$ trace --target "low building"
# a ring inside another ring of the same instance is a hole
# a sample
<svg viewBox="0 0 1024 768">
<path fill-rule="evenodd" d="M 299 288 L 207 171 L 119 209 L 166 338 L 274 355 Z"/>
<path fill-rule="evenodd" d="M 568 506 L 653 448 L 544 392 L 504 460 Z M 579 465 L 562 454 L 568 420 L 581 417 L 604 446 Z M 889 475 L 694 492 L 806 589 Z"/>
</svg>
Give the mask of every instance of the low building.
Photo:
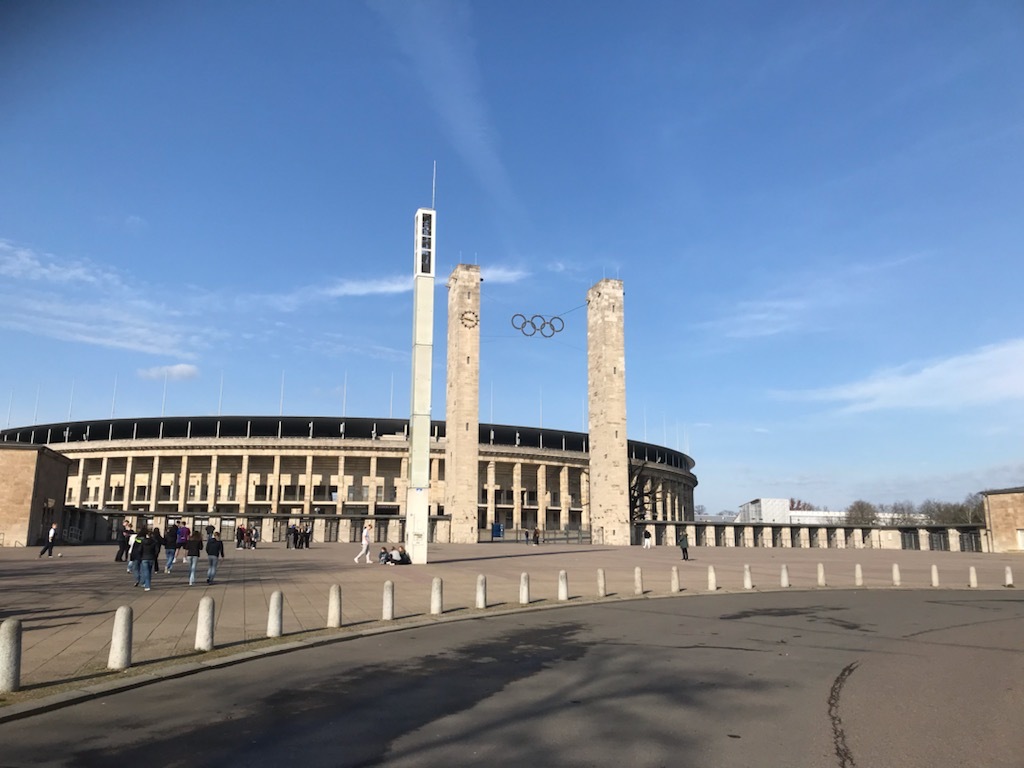
<svg viewBox="0 0 1024 768">
<path fill-rule="evenodd" d="M 1024 552 L 1024 486 L 1006 489 L 983 491 L 985 523 L 989 535 L 991 551 L 999 553 L 1010 552 Z"/>
<path fill-rule="evenodd" d="M 183 520 L 194 529 L 213 525 L 231 539 L 237 526 L 259 527 L 264 540 L 282 540 L 290 524 L 312 525 L 316 542 L 358 542 L 364 522 L 372 519 L 377 541 L 404 541 L 409 444 L 408 420 L 328 417 L 211 416 L 79 421 L 25 427 L 0 431 L 0 445 L 67 457 L 67 485 L 49 493 L 81 515 L 93 541 L 116 537 L 124 519 L 164 529 L 170 520 Z M 546 539 L 609 543 L 607 532 L 591 518 L 589 434 L 555 429 L 479 424 L 474 514 L 462 524 L 446 511 L 446 422 L 433 421 L 430 440 L 429 541 L 489 541 L 497 524 L 507 537 L 538 528 Z M 648 443 L 628 441 L 626 458 L 639 474 L 653 503 L 642 523 L 653 527 L 658 542 L 675 543 L 677 527 L 693 518 L 694 461 L 681 452 Z M 629 508 L 619 510 L 619 525 L 638 530 L 642 521 L 631 521 Z"/>
<path fill-rule="evenodd" d="M 18 547 L 34 546 L 43 540 L 53 523 L 57 523 L 63 539 L 74 538 L 74 534 L 66 528 L 64 518 L 64 495 L 71 460 L 44 445 L 0 443 L 0 546 Z"/>
</svg>

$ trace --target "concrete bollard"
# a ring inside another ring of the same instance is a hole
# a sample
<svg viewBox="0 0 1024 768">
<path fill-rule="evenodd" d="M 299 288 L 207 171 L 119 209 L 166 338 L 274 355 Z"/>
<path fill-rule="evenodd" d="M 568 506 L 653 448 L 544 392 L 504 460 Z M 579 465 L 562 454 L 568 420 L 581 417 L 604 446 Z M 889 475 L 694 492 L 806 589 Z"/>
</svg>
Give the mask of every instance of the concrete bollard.
<svg viewBox="0 0 1024 768">
<path fill-rule="evenodd" d="M 969 571 L 969 588 L 976 589 L 978 585 L 976 569 L 974 566 L 970 566 Z"/>
<path fill-rule="evenodd" d="M 863 570 L 861 564 L 857 563 L 855 566 L 854 578 L 855 580 L 855 586 L 861 587 L 864 583 L 863 576 Z"/>
<path fill-rule="evenodd" d="M 568 601 L 569 597 L 567 572 L 564 570 L 560 570 L 558 578 L 558 601 Z"/>
<path fill-rule="evenodd" d="M 634 572 L 634 593 L 639 596 L 644 594 L 642 567 L 635 567 Z"/>
<path fill-rule="evenodd" d="M 281 637 L 283 633 L 283 593 L 280 591 L 274 591 L 271 595 L 268 612 L 267 629 L 267 637 L 272 638 Z"/>
<path fill-rule="evenodd" d="M 20 691 L 20 675 L 22 644 L 22 620 L 11 618 L 0 623 L 0 694 Z"/>
<path fill-rule="evenodd" d="M 1010 566 L 1005 566 L 1004 582 L 1004 586 L 1009 588 L 1014 586 L 1012 570 Z"/>
<path fill-rule="evenodd" d="M 214 620 L 215 610 L 214 599 L 210 596 L 205 596 L 200 600 L 198 612 L 195 645 L 195 650 L 207 652 L 214 649 Z"/>
<path fill-rule="evenodd" d="M 670 585 L 670 593 L 677 593 L 681 591 L 679 571 L 677 566 L 672 566 L 671 570 Z"/>
<path fill-rule="evenodd" d="M 825 574 L 825 569 L 823 563 L 817 563 L 817 583 L 818 587 L 823 587 L 827 586 Z"/>
<path fill-rule="evenodd" d="M 487 583 L 486 576 L 481 574 L 477 576 L 476 593 L 476 602 L 475 604 L 477 609 L 487 609 Z"/>
<path fill-rule="evenodd" d="M 340 585 L 335 584 L 331 586 L 329 593 L 329 600 L 327 626 L 329 628 L 340 628 L 342 625 L 342 591 Z"/>
<path fill-rule="evenodd" d="M 744 590 L 749 590 L 753 588 L 751 571 L 749 564 L 744 564 L 743 584 Z"/>
<path fill-rule="evenodd" d="M 597 595 L 599 598 L 603 598 L 607 596 L 607 587 L 605 570 L 602 567 L 597 570 Z"/>
<path fill-rule="evenodd" d="M 936 588 L 940 586 L 939 575 L 937 565 L 933 564 L 931 566 L 931 586 Z"/>
<path fill-rule="evenodd" d="M 431 588 L 430 611 L 430 615 L 441 615 L 443 612 L 443 580 L 439 577 L 433 577 Z"/>
<path fill-rule="evenodd" d="M 790 580 L 789 576 L 788 565 L 784 564 L 781 566 L 780 585 L 783 588 L 790 588 Z"/>
<path fill-rule="evenodd" d="M 709 564 L 707 575 L 707 590 L 713 592 L 717 590 L 717 580 L 714 566 Z"/>
<path fill-rule="evenodd" d="M 389 580 L 384 583 L 383 593 L 382 620 L 389 621 L 394 619 L 394 582 Z"/>
<path fill-rule="evenodd" d="M 898 564 L 894 563 L 892 566 L 892 584 L 895 588 L 901 586 L 901 580 L 900 569 Z"/>
<path fill-rule="evenodd" d="M 520 579 L 519 599 L 520 605 L 528 605 L 530 602 L 530 586 L 529 573 L 523 572 Z"/>
<path fill-rule="evenodd" d="M 131 666 L 132 652 L 132 637 L 133 611 L 130 606 L 122 606 L 117 609 L 115 616 L 110 650 L 108 656 L 108 669 L 117 670 L 125 670 Z"/>
</svg>

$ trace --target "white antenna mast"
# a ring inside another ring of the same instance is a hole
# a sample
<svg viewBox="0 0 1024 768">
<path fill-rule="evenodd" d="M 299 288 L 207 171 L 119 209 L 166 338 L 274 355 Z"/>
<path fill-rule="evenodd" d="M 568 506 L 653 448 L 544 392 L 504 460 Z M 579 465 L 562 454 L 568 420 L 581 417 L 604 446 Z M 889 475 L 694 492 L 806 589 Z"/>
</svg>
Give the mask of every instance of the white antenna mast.
<svg viewBox="0 0 1024 768">
<path fill-rule="evenodd" d="M 432 193 L 431 204 L 431 209 L 435 209 L 436 182 L 436 159 L 433 163 Z"/>
</svg>

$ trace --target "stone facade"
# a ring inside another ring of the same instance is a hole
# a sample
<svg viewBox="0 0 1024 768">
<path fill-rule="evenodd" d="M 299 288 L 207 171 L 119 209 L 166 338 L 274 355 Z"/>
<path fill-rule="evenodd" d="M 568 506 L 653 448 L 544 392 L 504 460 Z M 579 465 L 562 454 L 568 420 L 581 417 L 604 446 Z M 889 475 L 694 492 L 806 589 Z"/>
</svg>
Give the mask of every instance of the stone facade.
<svg viewBox="0 0 1024 768">
<path fill-rule="evenodd" d="M 481 277 L 479 266 L 459 264 L 449 278 L 447 330 L 445 483 L 444 510 L 451 519 L 451 542 L 456 543 L 476 543 L 481 526 L 478 519 L 479 497 L 479 414 Z"/>
<path fill-rule="evenodd" d="M 629 504 L 629 457 L 627 446 L 624 316 L 624 290 L 621 280 L 603 279 L 587 292 L 588 406 L 590 446 L 589 459 L 590 519 L 596 537 L 607 544 L 629 544 L 633 540 Z"/>
<path fill-rule="evenodd" d="M 987 491 L 983 492 L 986 526 L 992 551 L 997 553 L 1016 552 L 1024 552 L 1024 487 Z"/>
<path fill-rule="evenodd" d="M 64 495 L 70 461 L 58 453 L 43 446 L 0 444 L 0 546 L 35 546 L 54 521 L 63 529 Z"/>
<path fill-rule="evenodd" d="M 98 536 L 113 536 L 123 517 L 164 528 L 170 519 L 183 519 L 192 527 L 212 524 L 228 536 L 237 524 L 260 526 L 264 540 L 280 539 L 290 523 L 312 523 L 315 542 L 358 542 L 364 521 L 372 517 L 378 541 L 402 542 L 404 535 L 408 469 L 408 420 L 402 419 L 231 416 L 122 419 L 31 426 L 0 431 L 0 443 L 38 449 L 45 444 L 71 459 L 66 490 L 53 493 L 70 507 L 96 511 L 115 525 L 93 528 Z M 543 533 L 591 531 L 588 434 L 523 426 L 480 424 L 477 430 L 477 486 L 469 514 L 478 538 L 462 532 L 459 540 L 489 539 L 490 524 L 499 522 L 509 531 L 539 527 Z M 679 452 L 652 444 L 629 441 L 628 456 L 656 468 L 657 491 L 652 512 L 660 525 L 693 518 L 693 460 Z M 432 421 L 430 437 L 429 541 L 453 542 L 453 518 L 447 506 L 447 422 Z M 601 543 L 596 527 L 593 541 Z"/>
</svg>

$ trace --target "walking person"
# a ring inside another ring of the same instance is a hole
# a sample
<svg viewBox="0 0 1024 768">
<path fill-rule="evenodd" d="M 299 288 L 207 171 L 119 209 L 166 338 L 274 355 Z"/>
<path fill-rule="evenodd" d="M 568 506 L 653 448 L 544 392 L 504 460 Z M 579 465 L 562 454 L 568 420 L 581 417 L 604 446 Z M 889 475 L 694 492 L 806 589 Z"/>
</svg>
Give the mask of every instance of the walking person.
<svg viewBox="0 0 1024 768">
<path fill-rule="evenodd" d="M 48 532 L 46 541 L 41 550 L 38 557 L 42 558 L 45 553 L 49 557 L 53 557 L 53 548 L 56 542 L 58 525 L 55 521 Z"/>
<path fill-rule="evenodd" d="M 534 546 L 540 546 L 540 532 L 539 527 L 535 527 L 533 531 L 533 542 Z"/>
<path fill-rule="evenodd" d="M 217 572 L 219 562 L 224 556 L 224 546 L 219 533 L 215 531 L 212 536 L 208 539 L 206 546 L 206 552 L 208 556 L 208 564 L 207 584 L 212 584 Z"/>
<path fill-rule="evenodd" d="M 199 531 L 195 530 L 192 534 L 185 546 L 187 561 L 189 565 L 189 586 L 194 586 L 197 566 L 203 547 L 202 537 Z"/>
<path fill-rule="evenodd" d="M 165 556 L 165 573 L 171 574 L 176 558 L 176 554 L 178 546 L 178 527 L 173 524 L 166 530 L 163 541 Z"/>
<path fill-rule="evenodd" d="M 177 526 L 176 543 L 176 548 L 180 550 L 184 548 L 191 535 L 191 532 L 188 526 L 183 521 Z M 183 564 L 185 561 L 185 557 L 183 553 L 182 562 Z"/>
<path fill-rule="evenodd" d="M 354 559 L 354 562 L 358 563 L 360 558 L 361 557 L 365 556 L 365 563 L 371 563 L 370 550 L 371 539 L 372 523 L 368 522 L 364 526 L 362 532 L 362 548 Z"/>
<path fill-rule="evenodd" d="M 129 545 L 129 563 L 128 572 L 131 573 L 134 579 L 134 586 L 139 586 L 141 577 L 142 545 L 142 540 L 148 536 L 147 528 L 143 525 L 138 532 L 133 534 L 130 538 Z"/>
<path fill-rule="evenodd" d="M 151 582 L 153 573 L 158 567 L 158 559 L 160 550 L 163 544 L 163 540 L 158 529 L 154 528 L 152 532 L 142 540 L 140 549 L 141 563 L 140 574 L 141 572 L 140 582 L 146 592 L 151 590 Z"/>
<path fill-rule="evenodd" d="M 652 549 L 652 536 L 650 530 L 645 529 L 643 533 L 643 549 Z"/>
<path fill-rule="evenodd" d="M 116 562 L 123 562 L 128 559 L 129 547 L 129 540 L 133 533 L 131 524 L 125 521 L 118 538 L 119 547 L 115 559 Z"/>
<path fill-rule="evenodd" d="M 689 559 L 688 552 L 688 534 L 682 533 L 679 538 L 679 545 L 681 549 L 682 556 L 682 560 L 686 561 Z"/>
</svg>

